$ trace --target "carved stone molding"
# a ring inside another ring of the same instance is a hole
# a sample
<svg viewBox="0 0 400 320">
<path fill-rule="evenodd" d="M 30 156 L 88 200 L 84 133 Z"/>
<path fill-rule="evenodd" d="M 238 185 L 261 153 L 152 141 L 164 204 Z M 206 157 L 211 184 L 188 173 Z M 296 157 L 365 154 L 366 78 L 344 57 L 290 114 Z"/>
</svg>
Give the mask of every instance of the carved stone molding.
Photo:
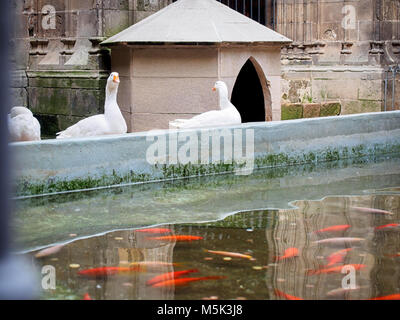
<svg viewBox="0 0 400 320">
<path fill-rule="evenodd" d="M 392 50 L 393 54 L 397 55 L 400 54 L 400 40 L 393 40 L 392 42 L 391 40 Z"/>
<path fill-rule="evenodd" d="M 326 44 L 324 42 L 320 41 L 313 41 L 315 42 L 305 43 L 304 46 L 306 47 L 307 51 L 308 54 L 313 55 L 318 55 L 323 54 L 323 46 L 324 48 Z"/>
<path fill-rule="evenodd" d="M 369 54 L 374 54 L 372 55 L 380 54 L 384 54 L 384 46 L 385 42 L 383 41 L 370 41 L 370 44 L 371 48 L 369 52 Z"/>
<path fill-rule="evenodd" d="M 354 43 L 352 42 L 342 42 L 342 47 L 341 54 L 352 54 L 352 50 L 351 49 Z"/>
<path fill-rule="evenodd" d="M 325 45 L 325 43 L 320 41 L 313 41 L 315 42 L 301 43 L 292 43 L 284 47 L 282 51 L 282 59 L 292 60 L 299 61 L 308 61 L 313 59 L 313 56 L 323 54 L 323 50 L 322 49 Z"/>
<path fill-rule="evenodd" d="M 47 53 L 47 46 L 48 48 L 49 40 L 47 39 L 34 38 L 30 39 L 30 45 L 31 47 L 29 53 L 31 55 L 46 55 Z"/>
<path fill-rule="evenodd" d="M 92 43 L 92 47 L 89 51 L 89 54 L 102 54 L 108 51 L 106 48 L 102 48 L 100 45 L 100 43 L 107 39 L 106 37 L 92 37 L 88 40 Z"/>
<path fill-rule="evenodd" d="M 73 48 L 74 48 L 76 41 L 76 39 L 72 38 L 61 38 L 60 40 L 63 44 L 64 46 L 62 50 L 60 52 L 61 55 L 65 55 L 68 56 L 73 54 L 74 52 Z"/>
</svg>

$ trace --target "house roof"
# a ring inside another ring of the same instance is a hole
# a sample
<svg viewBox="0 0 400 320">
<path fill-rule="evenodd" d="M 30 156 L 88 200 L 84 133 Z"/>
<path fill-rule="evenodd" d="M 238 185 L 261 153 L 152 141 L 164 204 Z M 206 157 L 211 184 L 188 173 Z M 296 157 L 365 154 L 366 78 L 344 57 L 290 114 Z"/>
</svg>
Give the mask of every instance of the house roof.
<svg viewBox="0 0 400 320">
<path fill-rule="evenodd" d="M 282 44 L 291 42 L 291 40 L 219 2 L 215 0 L 178 0 L 150 16 L 102 42 L 103 45 L 108 45 L 121 43 L 138 44 L 210 44 L 233 43 L 275 43 Z"/>
</svg>

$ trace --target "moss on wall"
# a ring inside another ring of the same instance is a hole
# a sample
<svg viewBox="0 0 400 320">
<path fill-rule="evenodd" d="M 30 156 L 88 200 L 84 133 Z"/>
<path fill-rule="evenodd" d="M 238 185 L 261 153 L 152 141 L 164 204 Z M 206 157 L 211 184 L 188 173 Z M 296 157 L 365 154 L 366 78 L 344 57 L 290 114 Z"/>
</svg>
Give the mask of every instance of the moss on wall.
<svg viewBox="0 0 400 320">
<path fill-rule="evenodd" d="M 282 105 L 281 110 L 281 119 L 286 120 L 306 118 L 320 117 L 335 116 L 340 115 L 341 111 L 341 103 L 336 101 L 334 102 L 329 102 L 320 104 L 318 103 L 304 103 L 286 104 Z"/>
<path fill-rule="evenodd" d="M 286 120 L 299 119 L 303 117 L 303 105 L 299 103 L 295 103 L 297 104 L 286 104 L 281 106 L 281 120 Z"/>
<path fill-rule="evenodd" d="M 154 174 L 148 174 L 138 173 L 132 170 L 127 174 L 121 175 L 114 171 L 109 175 L 104 175 L 101 177 L 88 177 L 80 179 L 64 180 L 55 181 L 51 179 L 44 183 L 31 183 L 29 177 L 21 178 L 16 184 L 16 188 L 15 192 L 17 196 L 26 196 L 87 189 L 123 184 L 142 183 L 156 180 L 177 179 L 200 176 L 227 173 L 232 173 L 241 168 L 245 167 L 247 163 L 238 163 L 234 162 L 229 164 L 221 163 L 214 163 L 206 165 L 199 164 L 157 165 L 154 166 Z M 300 164 L 309 163 L 327 162 L 351 158 L 360 158 L 369 155 L 374 155 L 396 153 L 400 153 L 400 144 L 392 145 L 382 145 L 378 144 L 370 146 L 361 144 L 353 147 L 334 148 L 328 147 L 322 150 L 304 153 L 290 154 L 283 153 L 273 154 L 269 154 L 257 157 L 254 161 L 254 169 L 277 167 L 282 167 Z"/>
<path fill-rule="evenodd" d="M 339 102 L 332 102 L 330 103 L 324 103 L 321 105 L 320 112 L 320 117 L 333 116 L 335 116 L 340 115 L 341 109 L 341 103 Z"/>
</svg>

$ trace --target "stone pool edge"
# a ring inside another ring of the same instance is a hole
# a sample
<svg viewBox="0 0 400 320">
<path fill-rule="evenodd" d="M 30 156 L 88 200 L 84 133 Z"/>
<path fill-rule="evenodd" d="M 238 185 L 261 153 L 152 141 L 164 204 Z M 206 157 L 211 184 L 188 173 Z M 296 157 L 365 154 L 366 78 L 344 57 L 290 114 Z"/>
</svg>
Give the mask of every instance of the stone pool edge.
<svg viewBox="0 0 400 320">
<path fill-rule="evenodd" d="M 154 142 L 153 137 L 162 138 L 169 142 L 173 140 L 179 149 L 186 141 L 180 141 L 177 137 L 181 135 L 196 135 L 199 144 L 202 130 L 158 130 L 114 136 L 61 140 L 45 140 L 37 142 L 11 143 L 10 147 L 16 164 L 15 179 L 15 196 L 29 196 L 110 186 L 150 182 L 235 172 L 247 164 L 234 161 L 223 163 L 221 146 L 220 159 L 209 164 L 180 163 L 176 164 L 151 164 L 146 161 L 146 152 Z M 254 130 L 254 169 L 331 161 L 375 155 L 400 153 L 400 111 L 384 112 L 320 118 L 245 124 L 237 126 L 206 129 L 211 133 L 219 133 L 223 130 Z"/>
</svg>

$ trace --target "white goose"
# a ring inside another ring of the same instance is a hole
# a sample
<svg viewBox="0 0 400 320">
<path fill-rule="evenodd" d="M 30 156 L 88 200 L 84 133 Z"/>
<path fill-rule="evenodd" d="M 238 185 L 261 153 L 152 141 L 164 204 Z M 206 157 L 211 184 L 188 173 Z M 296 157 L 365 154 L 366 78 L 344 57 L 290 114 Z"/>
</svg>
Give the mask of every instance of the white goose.
<svg viewBox="0 0 400 320">
<path fill-rule="evenodd" d="M 71 138 L 76 137 L 84 137 L 127 133 L 127 126 L 122 114 L 117 103 L 117 98 L 118 88 L 120 81 L 118 72 L 112 72 L 107 80 L 106 91 L 106 96 L 104 109 L 104 113 L 86 118 L 78 122 L 65 130 L 61 132 L 57 133 L 57 139 Z"/>
<path fill-rule="evenodd" d="M 41 128 L 39 123 L 30 110 L 24 107 L 13 107 L 10 112 L 8 116 L 8 123 L 10 135 L 10 139 L 12 142 L 25 141 L 34 141 L 41 140 Z"/>
<path fill-rule="evenodd" d="M 198 128 L 218 126 L 241 124 L 241 118 L 240 114 L 234 105 L 229 101 L 228 96 L 228 90 L 226 84 L 222 81 L 217 81 L 214 86 L 213 91 L 218 91 L 219 97 L 219 104 L 220 110 L 215 110 L 206 112 L 195 116 L 190 119 L 177 119 L 168 123 L 171 129 L 176 128 L 180 129 L 187 128 Z"/>
</svg>

